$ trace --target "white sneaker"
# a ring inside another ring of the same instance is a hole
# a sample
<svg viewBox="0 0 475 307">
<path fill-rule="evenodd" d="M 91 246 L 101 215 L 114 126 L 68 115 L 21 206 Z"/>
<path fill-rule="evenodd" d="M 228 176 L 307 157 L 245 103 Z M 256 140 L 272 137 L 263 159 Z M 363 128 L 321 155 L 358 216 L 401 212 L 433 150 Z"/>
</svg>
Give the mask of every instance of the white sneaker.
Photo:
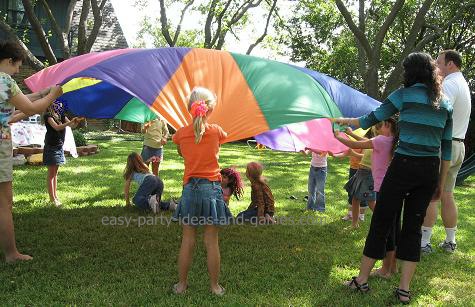
<svg viewBox="0 0 475 307">
<path fill-rule="evenodd" d="M 149 199 L 149 205 L 151 209 L 154 214 L 158 213 L 160 210 L 160 205 L 156 198 L 156 195 L 151 195 Z"/>
<path fill-rule="evenodd" d="M 360 221 L 364 221 L 365 217 L 365 215 L 363 214 L 359 214 L 359 219 Z"/>
<path fill-rule="evenodd" d="M 447 242 L 444 240 L 443 242 L 439 244 L 439 247 L 446 251 L 446 252 L 453 253 L 455 252 L 457 246 L 456 243 L 452 242 Z"/>
<path fill-rule="evenodd" d="M 58 206 L 58 208 L 62 206 L 62 204 L 60 200 L 59 199 L 55 199 L 53 203 L 57 208 Z"/>
<path fill-rule="evenodd" d="M 425 254 L 429 254 L 433 252 L 433 250 L 431 244 L 432 243 L 428 243 L 424 246 L 421 246 L 421 253 Z"/>
<path fill-rule="evenodd" d="M 345 221 L 349 221 L 352 220 L 352 214 L 348 213 L 348 214 L 341 218 L 341 219 Z"/>
</svg>

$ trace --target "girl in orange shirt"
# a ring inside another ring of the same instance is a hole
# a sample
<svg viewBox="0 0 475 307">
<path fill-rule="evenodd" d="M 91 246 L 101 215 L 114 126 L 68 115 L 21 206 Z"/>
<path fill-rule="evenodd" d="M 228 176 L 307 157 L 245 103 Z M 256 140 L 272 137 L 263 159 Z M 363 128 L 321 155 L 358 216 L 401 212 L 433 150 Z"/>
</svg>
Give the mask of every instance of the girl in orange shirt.
<svg viewBox="0 0 475 307">
<path fill-rule="evenodd" d="M 218 225 L 224 225 L 229 223 L 232 216 L 223 198 L 223 191 L 221 185 L 221 176 L 218 161 L 220 145 L 224 142 L 227 135 L 220 126 L 207 123 L 207 118 L 212 112 L 216 104 L 216 96 L 206 88 L 197 87 L 193 89 L 188 104 L 188 109 L 193 119 L 193 124 L 179 129 L 174 135 L 172 139 L 177 146 L 178 153 L 183 157 L 185 166 L 182 197 L 174 216 L 183 226 L 183 236 L 178 260 L 179 282 L 173 286 L 174 293 L 181 294 L 185 292 L 188 286 L 188 273 L 191 266 L 196 237 L 196 226 L 204 225 L 204 241 L 207 252 L 207 263 L 210 282 L 210 289 L 213 294 L 223 295 L 225 290 L 218 282 L 220 267 L 220 254 L 218 238 Z"/>
</svg>

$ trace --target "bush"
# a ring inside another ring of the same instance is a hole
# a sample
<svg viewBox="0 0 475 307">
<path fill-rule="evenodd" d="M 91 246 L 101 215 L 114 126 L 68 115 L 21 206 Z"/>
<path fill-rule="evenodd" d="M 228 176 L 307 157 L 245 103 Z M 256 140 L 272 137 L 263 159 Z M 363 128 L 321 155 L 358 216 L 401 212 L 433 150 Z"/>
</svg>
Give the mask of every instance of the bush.
<svg viewBox="0 0 475 307">
<path fill-rule="evenodd" d="M 87 144 L 86 139 L 83 134 L 79 131 L 78 130 L 74 130 L 73 132 L 74 140 L 76 144 L 76 146 L 86 146 Z"/>
</svg>

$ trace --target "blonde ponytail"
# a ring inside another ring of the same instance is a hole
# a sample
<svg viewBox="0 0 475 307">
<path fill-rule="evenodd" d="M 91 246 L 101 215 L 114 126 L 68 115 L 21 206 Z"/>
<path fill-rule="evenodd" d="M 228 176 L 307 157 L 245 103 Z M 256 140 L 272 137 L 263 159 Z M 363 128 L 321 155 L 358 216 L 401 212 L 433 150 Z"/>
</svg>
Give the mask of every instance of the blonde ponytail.
<svg viewBox="0 0 475 307">
<path fill-rule="evenodd" d="M 192 91 L 189 101 L 188 105 L 188 109 L 192 114 L 193 118 L 193 126 L 195 137 L 195 142 L 196 144 L 200 143 L 206 129 L 206 122 L 207 116 L 211 113 L 214 108 L 216 104 L 216 96 L 209 90 L 205 88 L 201 87 L 195 87 Z M 202 105 L 196 114 L 193 114 L 195 112 L 195 107 L 192 107 L 194 103 L 198 103 Z"/>
</svg>

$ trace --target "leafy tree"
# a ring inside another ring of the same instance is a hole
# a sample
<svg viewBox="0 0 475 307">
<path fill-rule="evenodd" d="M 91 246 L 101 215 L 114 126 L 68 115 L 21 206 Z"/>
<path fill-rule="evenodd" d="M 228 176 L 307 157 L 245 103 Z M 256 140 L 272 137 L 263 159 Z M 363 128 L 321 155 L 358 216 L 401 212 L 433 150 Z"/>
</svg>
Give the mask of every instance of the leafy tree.
<svg viewBox="0 0 475 307">
<path fill-rule="evenodd" d="M 192 0 L 158 0 L 160 5 L 160 18 L 156 20 L 145 19 L 142 24 L 138 37 L 142 40 L 141 45 L 143 45 L 143 39 L 148 35 L 153 37 L 153 42 L 155 46 L 184 46 L 195 47 L 199 46 L 211 49 L 222 49 L 225 43 L 227 35 L 230 33 L 236 36 L 236 32 L 240 30 L 249 22 L 249 18 L 248 14 L 250 10 L 259 7 L 264 8 L 267 12 L 266 22 L 264 31 L 248 49 L 246 53 L 250 54 L 255 47 L 263 41 L 267 35 L 268 28 L 272 18 L 277 9 L 277 0 L 214 0 L 203 2 Z M 202 17 L 198 22 L 198 26 L 202 27 L 202 30 L 182 30 L 183 19 L 192 12 L 197 13 Z M 180 18 L 176 24 L 169 20 L 167 8 L 174 8 L 180 12 Z M 148 1 L 136 1 L 137 6 L 145 7 Z"/>
<path fill-rule="evenodd" d="M 63 59 L 71 58 L 72 54 L 68 39 L 71 28 L 71 24 L 74 8 L 78 0 L 70 0 L 65 14 L 66 23 L 62 26 L 58 22 L 46 0 L 21 0 L 28 22 L 42 49 L 48 64 L 55 64 L 59 61 L 54 53 L 49 39 L 53 36 L 59 41 Z M 109 0 L 80 0 L 82 3 L 80 20 L 78 25 L 77 54 L 84 54 L 90 52 L 93 45 L 96 39 L 102 24 L 104 15 L 104 8 Z M 38 60 L 27 48 L 18 36 L 15 29 L 11 29 L 4 19 L 0 19 L 0 23 L 2 32 L 8 32 L 10 36 L 18 40 L 27 52 L 29 62 L 35 69 L 39 70 L 45 67 L 45 64 Z M 46 12 L 47 20 L 40 20 L 35 13 L 35 9 L 38 5 Z M 27 39 L 26 35 L 23 35 L 22 40 Z M 93 17 L 90 18 L 91 12 Z"/>
<path fill-rule="evenodd" d="M 291 56 L 294 61 L 305 61 L 309 67 L 329 74 L 379 99 L 386 97 L 390 92 L 399 86 L 402 70 L 402 61 L 412 51 L 426 51 L 435 56 L 440 49 L 453 48 L 459 50 L 463 54 L 466 65 L 464 72 L 468 78 L 472 79 L 474 67 L 475 21 L 472 17 L 475 12 L 475 2 L 458 3 L 440 0 L 398 0 L 394 1 L 382 0 L 348 2 L 341 0 L 330 2 L 319 0 L 301 0 L 294 10 L 294 17 L 287 21 L 281 20 L 276 26 L 286 31 L 281 40 L 291 43 Z M 355 7 L 355 3 L 358 10 L 351 10 L 347 7 Z"/>
</svg>

